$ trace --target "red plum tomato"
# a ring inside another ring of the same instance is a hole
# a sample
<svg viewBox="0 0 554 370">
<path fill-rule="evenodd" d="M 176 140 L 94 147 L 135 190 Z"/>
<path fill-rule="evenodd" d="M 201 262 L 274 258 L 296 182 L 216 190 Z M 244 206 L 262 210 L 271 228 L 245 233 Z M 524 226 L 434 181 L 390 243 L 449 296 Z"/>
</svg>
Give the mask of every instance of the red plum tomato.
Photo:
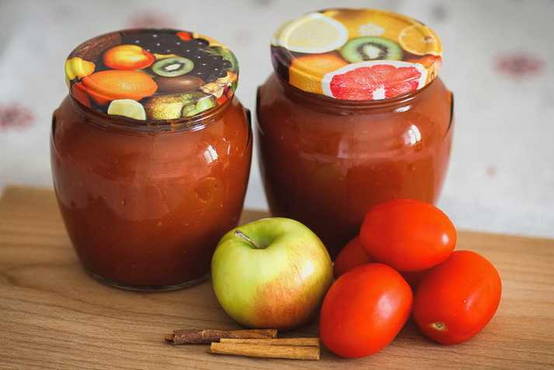
<svg viewBox="0 0 554 370">
<path fill-rule="evenodd" d="M 455 248 L 457 236 L 455 227 L 446 214 L 431 204 L 419 201 L 407 199 L 396 199 L 376 206 L 368 211 L 363 222 L 360 233 L 360 239 L 367 253 L 378 262 L 387 264 L 399 271 L 420 271 L 428 269 L 442 262 L 448 258 Z"/>
<path fill-rule="evenodd" d="M 337 278 L 346 272 L 357 266 L 368 263 L 372 262 L 372 260 L 369 256 L 360 242 L 359 237 L 355 237 L 343 247 L 337 256 L 334 262 L 334 274 L 335 278 Z"/>
<path fill-rule="evenodd" d="M 413 318 L 422 333 L 429 338 L 439 343 L 447 345 L 460 343 L 469 340 L 483 329 L 495 314 L 501 298 L 502 283 L 498 271 L 487 259 L 472 251 L 455 251 L 446 261 L 427 272 L 419 283 L 414 299 Z"/>
<path fill-rule="evenodd" d="M 331 351 L 339 356 L 347 358 L 356 358 L 370 355 L 379 351 L 392 342 L 404 325 L 410 313 L 412 302 L 412 292 L 410 287 L 400 274 L 389 266 L 378 263 L 371 263 L 359 266 L 345 273 L 336 280 L 327 293 L 322 304 L 320 319 L 320 337 L 324 345 Z"/>
</svg>

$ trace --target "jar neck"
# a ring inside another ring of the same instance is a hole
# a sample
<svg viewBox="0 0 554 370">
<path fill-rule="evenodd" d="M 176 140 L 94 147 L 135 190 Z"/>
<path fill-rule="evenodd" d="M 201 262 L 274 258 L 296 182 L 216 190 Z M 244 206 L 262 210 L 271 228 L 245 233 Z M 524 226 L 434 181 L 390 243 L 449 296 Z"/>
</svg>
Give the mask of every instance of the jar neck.
<svg viewBox="0 0 554 370">
<path fill-rule="evenodd" d="M 298 103 L 309 106 L 317 110 L 328 112 L 343 114 L 350 114 L 361 113 L 368 110 L 375 111 L 379 110 L 388 111 L 401 110 L 408 105 L 419 99 L 422 93 L 437 81 L 435 79 L 424 87 L 414 92 L 402 95 L 391 99 L 375 100 L 344 100 L 332 98 L 327 96 L 308 92 L 299 89 L 291 85 L 274 72 L 275 77 L 282 87 L 286 96 Z"/>
<path fill-rule="evenodd" d="M 85 106 L 75 99 L 69 94 L 67 98 L 75 111 L 82 117 L 85 122 L 98 126 L 108 128 L 115 128 L 128 131 L 152 133 L 158 132 L 187 131 L 196 131 L 201 130 L 221 117 L 224 112 L 236 98 L 235 95 L 224 103 L 192 117 L 172 120 L 154 120 L 140 121 L 119 116 L 104 114 Z"/>
</svg>

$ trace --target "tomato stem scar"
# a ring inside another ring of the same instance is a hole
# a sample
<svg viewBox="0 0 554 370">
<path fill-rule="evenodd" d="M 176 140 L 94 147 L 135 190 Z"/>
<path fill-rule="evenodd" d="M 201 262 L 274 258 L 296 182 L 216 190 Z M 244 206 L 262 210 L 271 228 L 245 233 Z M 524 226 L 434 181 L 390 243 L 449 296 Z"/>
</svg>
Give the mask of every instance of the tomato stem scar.
<svg viewBox="0 0 554 370">
<path fill-rule="evenodd" d="M 433 329 L 439 331 L 445 331 L 447 328 L 445 323 L 443 322 L 438 321 L 438 322 L 431 323 L 430 326 Z"/>
</svg>

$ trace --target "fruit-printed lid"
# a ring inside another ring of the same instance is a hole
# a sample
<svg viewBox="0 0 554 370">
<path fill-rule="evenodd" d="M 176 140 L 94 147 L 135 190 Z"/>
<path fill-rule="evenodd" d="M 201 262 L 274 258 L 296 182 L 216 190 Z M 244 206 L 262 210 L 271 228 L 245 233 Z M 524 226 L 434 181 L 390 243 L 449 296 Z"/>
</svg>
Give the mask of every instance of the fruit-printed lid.
<svg viewBox="0 0 554 370">
<path fill-rule="evenodd" d="M 277 73 L 291 85 L 304 91 L 323 95 L 342 100 L 378 100 L 397 97 L 420 89 L 431 82 L 437 75 L 442 56 L 442 47 L 438 36 L 427 26 L 409 17 L 386 11 L 367 9 L 326 9 L 317 12 L 313 12 L 283 24 L 275 34 L 272 43 L 272 62 Z"/>
<path fill-rule="evenodd" d="M 102 35 L 85 42 L 72 51 L 65 63 L 65 73 L 72 97 L 85 106 L 109 115 L 114 115 L 142 121 L 171 120 L 192 117 L 222 104 L 233 96 L 238 80 L 238 64 L 234 55 L 227 47 L 212 39 L 192 32 L 169 29 L 137 29 L 114 32 Z"/>
</svg>

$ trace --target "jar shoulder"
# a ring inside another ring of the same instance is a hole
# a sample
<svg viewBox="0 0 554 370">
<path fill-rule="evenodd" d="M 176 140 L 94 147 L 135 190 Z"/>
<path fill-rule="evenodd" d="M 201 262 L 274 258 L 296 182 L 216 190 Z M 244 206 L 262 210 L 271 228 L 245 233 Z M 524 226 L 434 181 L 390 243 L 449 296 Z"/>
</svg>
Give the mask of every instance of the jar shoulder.
<svg viewBox="0 0 554 370">
<path fill-rule="evenodd" d="M 62 101 L 59 106 L 53 113 L 52 120 L 58 125 L 79 125 L 88 124 L 94 126 L 98 126 L 104 129 L 108 127 L 114 128 L 114 132 L 123 131 L 128 131 L 129 134 L 140 134 L 146 132 L 150 134 L 181 131 L 196 131 L 215 122 L 230 121 L 242 123 L 249 120 L 249 111 L 243 105 L 237 97 L 235 96 L 224 106 L 196 120 L 186 121 L 167 121 L 167 123 L 159 123 L 151 124 L 140 121 L 129 120 L 118 116 L 103 116 L 93 112 L 73 100 L 68 94 Z"/>
<path fill-rule="evenodd" d="M 53 115 L 51 138 L 52 153 L 59 158 L 104 167 L 127 167 L 148 169 L 144 164 L 185 167 L 200 164 L 213 166 L 239 156 L 247 156 L 251 149 L 251 129 L 247 113 L 238 99 L 233 99 L 222 113 L 197 129 L 185 130 L 152 130 L 148 131 L 125 128 L 96 121 L 90 116 L 79 111 L 80 107 L 71 101 L 71 97 L 66 97 Z"/>
<path fill-rule="evenodd" d="M 305 148 L 315 147 L 315 152 L 334 143 L 341 142 L 341 147 L 356 148 L 351 150 L 359 150 L 363 147 L 385 150 L 409 147 L 418 147 L 423 143 L 430 145 L 435 142 L 442 142 L 452 128 L 453 101 L 452 94 L 439 78 L 411 98 L 398 103 L 377 104 L 374 108 L 366 106 L 362 108 L 356 107 L 325 106 L 313 102 L 313 98 L 307 99 L 292 95 L 276 76 L 272 74 L 258 90 L 257 113 L 257 124 L 263 141 L 287 140 L 291 142 L 297 142 Z"/>
</svg>

